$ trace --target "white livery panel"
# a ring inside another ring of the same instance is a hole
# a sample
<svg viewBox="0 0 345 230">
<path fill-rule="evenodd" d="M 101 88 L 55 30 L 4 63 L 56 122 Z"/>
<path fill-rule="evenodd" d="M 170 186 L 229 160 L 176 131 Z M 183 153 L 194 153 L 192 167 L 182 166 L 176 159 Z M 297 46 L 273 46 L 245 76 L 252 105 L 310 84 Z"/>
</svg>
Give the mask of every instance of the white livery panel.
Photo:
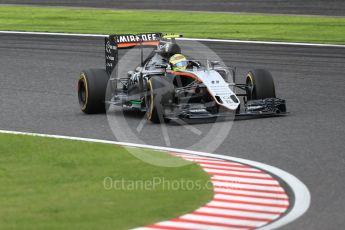
<svg viewBox="0 0 345 230">
<path fill-rule="evenodd" d="M 216 70 L 203 70 L 201 71 L 189 72 L 191 73 L 197 76 L 197 77 L 207 88 L 209 92 L 217 103 L 222 106 L 230 110 L 235 110 L 239 107 L 240 101 L 235 94 L 229 87 L 229 85 Z"/>
</svg>

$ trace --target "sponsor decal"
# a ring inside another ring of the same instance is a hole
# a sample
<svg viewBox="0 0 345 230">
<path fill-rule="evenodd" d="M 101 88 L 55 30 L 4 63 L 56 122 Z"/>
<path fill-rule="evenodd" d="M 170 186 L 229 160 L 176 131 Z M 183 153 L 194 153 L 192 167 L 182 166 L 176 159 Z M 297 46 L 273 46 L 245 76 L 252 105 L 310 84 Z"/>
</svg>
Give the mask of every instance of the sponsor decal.
<svg viewBox="0 0 345 230">
<path fill-rule="evenodd" d="M 262 106 L 249 106 L 248 105 L 247 110 L 256 110 L 261 109 L 264 107 Z"/>
<path fill-rule="evenodd" d="M 108 56 L 107 54 L 106 59 L 113 61 L 114 61 L 114 57 L 113 57 L 109 55 Z"/>
<path fill-rule="evenodd" d="M 233 98 L 231 97 L 235 95 L 230 94 L 226 94 L 220 95 L 218 94 L 225 103 L 229 105 L 235 105 L 240 103 L 236 102 L 235 102 Z"/>
<path fill-rule="evenodd" d="M 164 49 L 166 45 L 159 45 L 158 48 L 158 50 L 163 50 Z"/>
<path fill-rule="evenodd" d="M 151 41 L 155 41 L 159 40 L 160 34 L 156 33 L 150 33 L 146 34 L 130 35 L 117 35 L 115 38 L 116 43 L 122 43 L 139 42 Z"/>
<path fill-rule="evenodd" d="M 208 112 L 204 109 L 191 109 L 190 112 L 195 113 L 197 113 Z"/>
<path fill-rule="evenodd" d="M 231 95 L 229 94 L 225 95 L 220 97 L 224 99 L 228 100 L 226 99 L 231 99 Z"/>
<path fill-rule="evenodd" d="M 109 39 L 106 43 L 106 52 L 109 53 L 112 51 L 110 50 L 116 50 L 117 48 L 117 47 L 110 44 Z"/>
</svg>

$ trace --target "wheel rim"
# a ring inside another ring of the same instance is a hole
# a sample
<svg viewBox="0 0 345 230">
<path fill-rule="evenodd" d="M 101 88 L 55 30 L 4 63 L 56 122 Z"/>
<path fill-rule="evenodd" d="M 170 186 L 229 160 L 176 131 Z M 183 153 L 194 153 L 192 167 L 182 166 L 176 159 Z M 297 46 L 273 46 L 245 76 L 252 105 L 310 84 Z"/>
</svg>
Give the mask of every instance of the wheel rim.
<svg viewBox="0 0 345 230">
<path fill-rule="evenodd" d="M 253 99 L 254 87 L 253 79 L 252 78 L 250 74 L 250 72 L 247 76 L 246 83 L 246 91 L 248 100 L 249 100 Z"/>
<path fill-rule="evenodd" d="M 78 95 L 79 103 L 81 107 L 82 111 L 83 110 L 86 108 L 88 96 L 87 85 L 84 75 L 81 75 L 81 76 L 78 82 Z"/>
<path fill-rule="evenodd" d="M 146 116 L 148 120 L 151 120 L 153 109 L 153 97 L 152 84 L 150 80 L 147 83 L 147 90 L 145 98 L 146 112 Z"/>
</svg>

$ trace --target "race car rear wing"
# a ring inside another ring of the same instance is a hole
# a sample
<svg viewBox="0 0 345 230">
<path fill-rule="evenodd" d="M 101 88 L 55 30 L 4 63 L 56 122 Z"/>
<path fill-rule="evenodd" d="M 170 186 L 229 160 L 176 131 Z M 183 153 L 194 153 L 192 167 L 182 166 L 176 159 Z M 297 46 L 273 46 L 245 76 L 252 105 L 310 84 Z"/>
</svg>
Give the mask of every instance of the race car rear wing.
<svg viewBox="0 0 345 230">
<path fill-rule="evenodd" d="M 106 70 L 109 75 L 111 75 L 118 62 L 118 49 L 127 49 L 135 47 L 142 47 L 146 46 L 148 47 L 153 46 L 157 46 L 162 38 L 164 38 L 163 33 L 144 33 L 140 34 L 128 34 L 114 35 L 110 35 L 105 38 L 105 60 Z"/>
</svg>

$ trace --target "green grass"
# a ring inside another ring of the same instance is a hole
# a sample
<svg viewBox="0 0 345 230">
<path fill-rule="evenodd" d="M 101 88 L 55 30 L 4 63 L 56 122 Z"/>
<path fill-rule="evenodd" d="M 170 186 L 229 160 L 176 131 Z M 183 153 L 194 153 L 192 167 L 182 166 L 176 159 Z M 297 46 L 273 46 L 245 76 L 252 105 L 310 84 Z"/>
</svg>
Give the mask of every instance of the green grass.
<svg viewBox="0 0 345 230">
<path fill-rule="evenodd" d="M 0 134 L 0 229 L 50 230 L 101 229 L 126 229 L 175 217 L 195 209 L 211 199 L 213 192 L 209 189 L 193 190 L 181 189 L 177 190 L 167 189 L 167 182 L 181 181 L 181 178 L 203 184 L 209 180 L 208 175 L 198 166 L 194 164 L 176 168 L 167 168 L 154 166 L 143 162 L 134 157 L 122 147 L 113 145 L 28 136 Z M 105 177 L 110 177 L 114 180 L 123 178 L 127 181 L 126 186 L 130 185 L 129 181 L 150 181 L 154 178 L 164 178 L 164 183 L 145 189 L 139 186 L 138 189 L 109 189 L 110 185 L 105 188 L 103 183 Z M 136 149 L 159 157 L 173 158 L 172 156 L 149 150 Z M 176 162 L 183 160 L 175 157 Z"/>
<path fill-rule="evenodd" d="M 345 17 L 300 16 L 262 15 L 245 14 L 174 12 L 114 10 L 106 10 L 66 8 L 51 8 L 3 6 L 0 9 L 0 30 L 41 31 L 54 32 L 93 33 L 100 34 L 154 32 L 181 33 L 187 37 L 200 38 L 215 38 L 249 40 L 259 40 L 301 42 L 334 43 L 345 44 Z"/>
</svg>

